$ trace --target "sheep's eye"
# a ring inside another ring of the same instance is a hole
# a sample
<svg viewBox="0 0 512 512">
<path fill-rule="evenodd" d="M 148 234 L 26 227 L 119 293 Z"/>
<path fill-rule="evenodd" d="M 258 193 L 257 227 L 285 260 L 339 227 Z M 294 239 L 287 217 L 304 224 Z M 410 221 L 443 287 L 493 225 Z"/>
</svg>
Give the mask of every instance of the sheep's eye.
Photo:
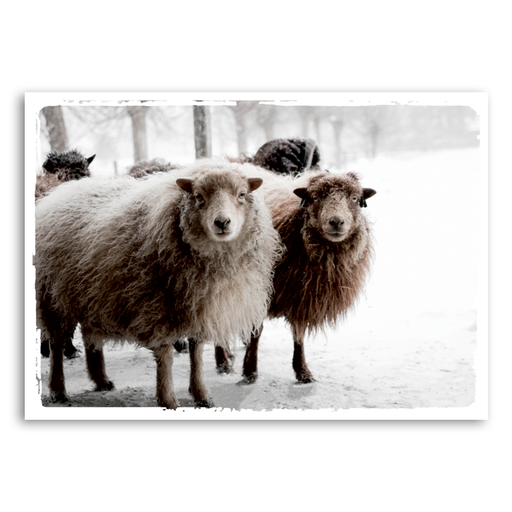
<svg viewBox="0 0 512 512">
<path fill-rule="evenodd" d="M 239 194 L 239 198 L 244 198 L 246 196 L 246 192 L 244 192 L 246 191 L 242 192 Z"/>
<path fill-rule="evenodd" d="M 203 201 L 203 196 L 200 194 L 195 194 L 195 197 L 197 201 Z"/>
<path fill-rule="evenodd" d="M 319 198 L 317 196 L 313 196 L 312 198 L 314 202 L 317 202 Z"/>
<path fill-rule="evenodd" d="M 358 201 L 358 197 L 357 196 L 353 196 L 352 199 L 353 202 L 357 202 Z"/>
</svg>

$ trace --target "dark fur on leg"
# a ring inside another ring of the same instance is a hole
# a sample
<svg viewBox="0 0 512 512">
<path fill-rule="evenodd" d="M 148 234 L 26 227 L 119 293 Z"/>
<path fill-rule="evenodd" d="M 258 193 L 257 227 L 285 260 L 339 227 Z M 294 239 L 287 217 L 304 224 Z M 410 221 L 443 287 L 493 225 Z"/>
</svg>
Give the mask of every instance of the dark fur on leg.
<svg viewBox="0 0 512 512">
<path fill-rule="evenodd" d="M 295 372 L 298 383 L 309 383 L 316 382 L 306 363 L 304 348 L 304 340 L 305 330 L 297 327 L 293 327 L 294 348 L 292 365 Z"/>
<path fill-rule="evenodd" d="M 250 384 L 254 383 L 257 379 L 258 375 L 257 371 L 257 367 L 258 359 L 257 361 L 258 347 L 259 342 L 263 329 L 263 325 L 261 325 L 257 332 L 252 334 L 250 341 L 247 345 L 244 359 L 243 368 L 243 379 L 237 384 Z"/>
<path fill-rule="evenodd" d="M 106 373 L 104 360 L 103 349 L 92 346 L 86 346 L 86 355 L 87 367 L 90 378 L 96 385 L 95 391 L 109 391 L 115 388 L 112 381 L 110 381 Z"/>
<path fill-rule="evenodd" d="M 215 346 L 215 352 L 216 368 L 218 373 L 224 373 L 228 374 L 234 372 L 233 363 L 235 358 L 234 354 L 227 349 L 219 346 Z"/>
</svg>

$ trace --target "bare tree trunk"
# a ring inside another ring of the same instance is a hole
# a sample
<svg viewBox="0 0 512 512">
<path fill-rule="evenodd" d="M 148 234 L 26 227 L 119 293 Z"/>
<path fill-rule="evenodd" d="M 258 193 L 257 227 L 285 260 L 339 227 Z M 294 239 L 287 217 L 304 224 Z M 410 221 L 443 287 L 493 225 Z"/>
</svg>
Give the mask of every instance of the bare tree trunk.
<svg viewBox="0 0 512 512">
<path fill-rule="evenodd" d="M 380 132 L 380 128 L 377 123 L 373 122 L 371 126 L 370 131 L 370 154 L 372 159 L 375 159 L 377 155 L 378 147 L 378 140 Z"/>
<path fill-rule="evenodd" d="M 241 154 L 247 152 L 247 136 L 245 122 L 245 112 L 240 109 L 234 109 L 235 116 L 236 128 L 238 143 L 238 153 Z"/>
<path fill-rule="evenodd" d="M 275 138 L 275 125 L 277 117 L 277 112 L 273 106 L 263 105 L 258 105 L 256 112 L 256 118 L 258 123 L 264 131 L 265 137 L 267 142 Z"/>
<path fill-rule="evenodd" d="M 265 123 L 263 126 L 264 134 L 265 132 L 266 141 L 269 141 L 275 138 L 274 135 L 274 124 L 272 123 Z"/>
<path fill-rule="evenodd" d="M 132 122 L 132 127 L 134 150 L 134 164 L 144 160 L 147 160 L 148 156 L 147 145 L 146 119 L 147 107 L 134 106 L 132 107 L 128 107 L 128 114 L 130 115 Z"/>
<path fill-rule="evenodd" d="M 62 152 L 69 150 L 67 134 L 62 111 L 60 106 L 52 106 L 50 107 L 43 107 L 42 112 L 45 118 L 49 134 L 49 140 L 51 149 L 55 151 Z"/>
<path fill-rule="evenodd" d="M 304 138 L 308 138 L 309 134 L 309 119 L 306 117 L 302 117 L 302 135 Z"/>
<path fill-rule="evenodd" d="M 194 121 L 195 147 L 196 155 L 196 159 L 211 157 L 212 152 L 211 147 L 211 135 L 210 114 L 209 110 L 206 106 L 194 105 L 193 107 Z"/>
<path fill-rule="evenodd" d="M 336 165 L 341 169 L 344 163 L 343 161 L 343 157 L 341 137 L 342 130 L 343 126 L 343 122 L 337 119 L 332 121 L 332 124 L 334 132 L 334 139 L 335 153 Z"/>
<path fill-rule="evenodd" d="M 238 143 L 238 150 L 239 154 L 247 152 L 248 146 L 247 120 L 246 116 L 251 110 L 257 107 L 258 103 L 250 101 L 241 101 L 234 106 L 230 107 L 234 113 L 236 128 Z"/>
</svg>

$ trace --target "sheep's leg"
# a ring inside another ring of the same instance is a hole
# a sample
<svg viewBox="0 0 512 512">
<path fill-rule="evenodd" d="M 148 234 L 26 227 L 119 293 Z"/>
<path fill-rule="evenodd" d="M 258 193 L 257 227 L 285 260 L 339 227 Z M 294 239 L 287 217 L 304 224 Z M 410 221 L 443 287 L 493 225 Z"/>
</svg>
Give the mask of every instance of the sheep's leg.
<svg viewBox="0 0 512 512">
<path fill-rule="evenodd" d="M 203 351 L 204 343 L 189 337 L 189 349 L 191 365 L 190 380 L 190 384 L 189 391 L 192 395 L 197 406 L 202 407 L 214 407 L 214 403 L 211 399 L 204 383 L 203 364 Z"/>
<path fill-rule="evenodd" d="M 93 344 L 86 343 L 86 338 L 84 335 L 84 344 L 86 344 L 86 359 L 88 372 L 91 379 L 96 385 L 95 391 L 110 391 L 115 387 L 112 381 L 110 381 L 106 373 L 103 351 L 103 347 L 97 347 Z"/>
<path fill-rule="evenodd" d="M 50 398 L 51 402 L 64 402 L 68 401 L 65 388 L 65 381 L 63 367 L 64 348 L 67 340 L 71 338 L 74 330 L 74 326 L 66 328 L 62 325 L 55 329 L 49 329 L 50 349 L 50 369 L 49 382 Z"/>
<path fill-rule="evenodd" d="M 249 342 L 246 347 L 246 352 L 244 357 L 243 370 L 243 379 L 238 384 L 251 384 L 255 382 L 258 376 L 257 370 L 258 356 L 258 346 L 263 328 L 262 324 L 259 329 L 252 334 Z"/>
<path fill-rule="evenodd" d="M 50 357 L 50 340 L 47 336 L 42 336 L 41 339 L 40 351 L 42 356 L 45 357 Z"/>
<path fill-rule="evenodd" d="M 72 337 L 67 340 L 67 341 L 64 348 L 64 355 L 69 359 L 75 358 L 80 356 L 78 349 L 73 345 L 72 341 Z"/>
<path fill-rule="evenodd" d="M 215 356 L 217 372 L 220 373 L 231 373 L 234 371 L 233 367 L 232 362 L 235 358 L 234 354 L 227 348 L 216 346 L 215 349 Z"/>
<path fill-rule="evenodd" d="M 172 370 L 173 358 L 173 352 L 174 348 L 172 344 L 167 345 L 163 345 L 157 348 L 153 349 L 154 356 L 157 364 L 157 382 L 156 386 L 157 390 L 157 399 L 158 405 L 170 409 L 175 409 L 180 406 L 179 402 L 174 393 Z"/>
<path fill-rule="evenodd" d="M 79 350 L 73 345 L 71 337 L 66 340 L 64 348 L 64 355 L 69 359 L 79 357 Z M 47 337 L 42 337 L 40 349 L 41 355 L 44 357 L 50 357 L 50 339 Z"/>
<path fill-rule="evenodd" d="M 63 369 L 63 360 L 64 340 L 54 339 L 50 339 L 50 369 L 49 382 L 50 398 L 51 402 L 64 402 L 68 401 L 65 388 L 65 381 Z"/>
<path fill-rule="evenodd" d="M 299 383 L 307 383 L 316 382 L 306 363 L 304 348 L 304 341 L 305 329 L 298 326 L 292 326 L 292 330 L 294 342 L 294 349 L 292 365 Z"/>
</svg>

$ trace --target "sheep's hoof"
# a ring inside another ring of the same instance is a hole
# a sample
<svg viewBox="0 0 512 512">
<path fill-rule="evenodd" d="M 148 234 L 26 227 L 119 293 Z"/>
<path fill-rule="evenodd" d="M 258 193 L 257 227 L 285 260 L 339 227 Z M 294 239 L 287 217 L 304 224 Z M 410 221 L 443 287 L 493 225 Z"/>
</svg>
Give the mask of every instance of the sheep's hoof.
<svg viewBox="0 0 512 512">
<path fill-rule="evenodd" d="M 179 340 L 175 342 L 174 346 L 175 350 L 179 353 L 188 353 L 189 351 L 188 346 L 188 342 L 185 340 Z"/>
<path fill-rule="evenodd" d="M 49 341 L 47 340 L 42 340 L 40 350 L 42 357 L 50 357 L 50 348 Z"/>
<path fill-rule="evenodd" d="M 72 359 L 80 357 L 80 352 L 79 350 L 75 348 L 74 351 L 69 352 L 71 353 L 66 353 L 66 351 L 64 351 L 64 355 L 69 359 Z"/>
<path fill-rule="evenodd" d="M 50 402 L 55 403 L 65 403 L 69 401 L 69 400 L 65 393 L 63 392 L 53 392 L 53 390 L 50 394 Z"/>
<path fill-rule="evenodd" d="M 222 363 L 224 364 L 217 365 L 216 369 L 219 374 L 224 374 L 222 373 L 229 374 L 234 372 L 234 371 L 233 367 L 227 363 Z"/>
<path fill-rule="evenodd" d="M 237 385 L 250 385 L 256 382 L 258 375 L 257 373 L 253 373 L 247 376 L 245 375 L 243 375 L 242 381 L 241 379 L 238 383 L 237 381 Z"/>
<path fill-rule="evenodd" d="M 162 401 L 158 400 L 158 405 L 163 408 L 168 409 L 174 410 L 180 407 L 180 404 L 178 400 L 176 399 L 173 400 L 166 403 L 165 403 Z"/>
<path fill-rule="evenodd" d="M 95 391 L 101 392 L 104 391 L 109 391 L 115 389 L 114 383 L 112 381 L 108 381 L 102 384 L 97 384 Z"/>
<path fill-rule="evenodd" d="M 297 378 L 298 384 L 307 384 L 316 382 L 316 379 L 311 375 L 306 375 L 302 376 L 298 376 Z"/>
<path fill-rule="evenodd" d="M 211 398 L 207 398 L 207 399 L 200 400 L 195 402 L 195 407 L 198 408 L 210 408 L 215 407 L 213 400 Z"/>
</svg>

